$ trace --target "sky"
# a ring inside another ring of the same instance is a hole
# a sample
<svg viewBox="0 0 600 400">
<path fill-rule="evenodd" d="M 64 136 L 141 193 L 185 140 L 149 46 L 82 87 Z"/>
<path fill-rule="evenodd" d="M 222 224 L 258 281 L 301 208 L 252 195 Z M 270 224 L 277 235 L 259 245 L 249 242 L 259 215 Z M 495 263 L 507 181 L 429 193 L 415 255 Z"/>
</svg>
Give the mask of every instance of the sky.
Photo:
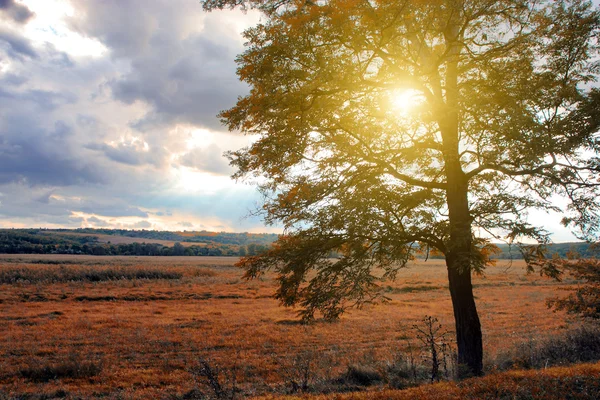
<svg viewBox="0 0 600 400">
<path fill-rule="evenodd" d="M 248 87 L 237 79 L 234 59 L 243 49 L 242 31 L 259 21 L 259 14 L 234 11 L 203 12 L 199 0 L 154 0 L 150 1 L 124 0 L 0 0 L 0 227 L 101 228 L 278 232 L 280 227 L 265 227 L 260 218 L 247 216 L 261 203 L 256 188 L 246 182 L 234 182 L 229 176 L 234 172 L 222 154 L 249 145 L 253 138 L 226 131 L 216 116 L 218 112 L 234 105 L 237 97 L 248 93 Z M 546 228 L 555 233 L 554 241 L 575 240 L 559 223 L 559 217 L 533 213 L 532 222 L 543 221 Z"/>
<path fill-rule="evenodd" d="M 234 105 L 237 97 L 248 92 L 247 85 L 238 82 L 234 57 L 243 50 L 242 30 L 258 22 L 258 15 L 231 11 L 204 13 L 198 0 L 165 1 L 0 0 L 0 227 L 106 227 L 136 229 L 200 230 L 265 232 L 279 229 L 264 226 L 259 218 L 246 217 L 261 202 L 254 186 L 233 181 L 230 177 L 233 171 L 221 153 L 247 146 L 252 139 L 226 130 L 215 115 Z"/>
</svg>

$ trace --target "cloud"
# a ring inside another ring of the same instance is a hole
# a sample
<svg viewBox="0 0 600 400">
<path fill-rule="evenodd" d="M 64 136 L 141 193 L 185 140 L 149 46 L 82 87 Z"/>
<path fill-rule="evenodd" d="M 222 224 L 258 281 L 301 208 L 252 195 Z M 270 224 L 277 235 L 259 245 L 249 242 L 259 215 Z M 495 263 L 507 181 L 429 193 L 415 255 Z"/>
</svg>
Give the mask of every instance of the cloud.
<svg viewBox="0 0 600 400">
<path fill-rule="evenodd" d="M 13 0 L 0 0 L 0 13 L 5 15 L 12 20 L 20 24 L 25 24 L 35 15 L 29 8 L 22 4 L 17 3 Z"/>
<path fill-rule="evenodd" d="M 31 3 L 29 12 L 16 17 L 6 17 L 22 4 L 12 1 L 0 0 L 0 17 L 9 23 L 0 27 L 0 226 L 20 226 L 77 227 L 86 225 L 149 229 L 160 227 L 252 230 L 263 225 L 256 219 L 241 220 L 256 196 L 253 188 L 235 185 L 227 176 L 232 172 L 222 152 L 247 145 L 246 139 L 223 132 L 215 116 L 220 110 L 232 106 L 238 96 L 248 89 L 236 79 L 234 58 L 243 48 L 238 32 L 253 18 L 237 13 L 204 13 L 198 2 L 186 2 L 174 7 L 171 1 L 155 0 L 140 7 L 137 1 L 97 2 L 70 0 L 72 16 L 59 16 L 67 3 Z M 103 51 L 85 51 L 88 45 L 96 46 Z M 50 5 L 54 13 L 41 13 Z"/>
<path fill-rule="evenodd" d="M 214 143 L 204 148 L 197 147 L 186 153 L 179 158 L 180 164 L 200 171 L 212 173 L 220 175 L 231 175 L 234 169 L 229 164 L 227 159 L 223 155 L 223 151 Z"/>
<path fill-rule="evenodd" d="M 137 206 L 129 204 L 127 200 L 114 196 L 100 196 L 103 191 L 99 188 L 89 188 L 86 196 L 81 196 L 81 191 L 78 187 L 66 188 L 43 188 L 29 187 L 18 183 L 0 184 L 0 202 L 0 215 L 7 217 L 15 217 L 22 218 L 33 216 L 44 218 L 51 216 L 58 217 L 68 217 L 74 214 L 88 214 L 100 217 L 115 218 L 147 218 L 150 214 Z"/>
<path fill-rule="evenodd" d="M 92 143 L 85 146 L 86 148 L 102 152 L 109 159 L 116 162 L 133 166 L 137 166 L 147 164 L 158 166 L 163 165 L 168 155 L 164 148 L 159 147 L 155 147 L 151 150 L 139 141 L 131 141 L 111 145 L 106 143 Z"/>
<path fill-rule="evenodd" d="M 97 227 L 107 227 L 111 225 L 106 221 L 93 216 L 86 219 L 87 223 L 90 223 Z"/>
<path fill-rule="evenodd" d="M 21 60 L 25 57 L 37 59 L 39 54 L 34 49 L 30 41 L 16 33 L 4 29 L 0 29 L 0 47 L 4 47 L 7 54 L 10 58 Z"/>
<path fill-rule="evenodd" d="M 74 104 L 77 100 L 76 95 L 67 91 L 62 93 L 53 91 L 34 89 L 23 91 L 14 91 L 4 90 L 0 88 L 0 102 L 4 102 L 8 101 L 12 102 L 17 101 L 21 101 L 29 103 L 36 106 L 37 108 L 50 111 L 66 104 Z"/>
<path fill-rule="evenodd" d="M 144 229 L 151 228 L 152 226 L 152 224 L 150 222 L 146 221 L 141 221 L 134 224 L 133 225 L 134 228 L 140 229 Z"/>
<path fill-rule="evenodd" d="M 103 183 L 105 180 L 102 173 L 83 159 L 77 159 L 69 153 L 69 142 L 73 133 L 70 126 L 61 121 L 56 121 L 52 130 L 46 130 L 38 126 L 25 116 L 11 116 L 6 118 L 4 123 L 0 122 L 0 183 L 22 182 L 28 185 L 52 185 L 65 186 L 86 183 Z M 2 102 L 2 97 L 0 92 L 0 106 Z"/>
<path fill-rule="evenodd" d="M 0 87 L 5 87 L 9 86 L 18 87 L 22 85 L 27 82 L 28 79 L 24 76 L 19 74 L 9 72 L 0 77 Z"/>
<path fill-rule="evenodd" d="M 152 111 L 139 120 L 133 125 L 138 129 L 143 130 L 153 126 L 175 123 L 188 123 L 201 127 L 220 129 L 220 123 L 216 116 L 218 112 L 234 105 L 237 97 L 247 91 L 246 86 L 235 79 L 235 67 L 233 60 L 238 49 L 217 43 L 213 39 L 197 35 L 180 42 L 178 54 L 174 55 L 171 63 L 160 62 L 161 47 L 157 48 L 157 53 L 146 55 L 140 58 L 140 62 L 134 62 L 132 71 L 110 83 L 115 98 L 130 105 L 133 101 L 143 101 L 152 106 Z M 172 42 L 163 45 L 174 46 Z M 157 63 L 162 66 L 157 68 Z"/>
<path fill-rule="evenodd" d="M 140 101 L 151 106 L 151 110 L 131 125 L 141 131 L 177 123 L 186 123 L 201 127 L 222 129 L 216 115 L 220 111 L 235 105 L 236 97 L 247 92 L 247 86 L 236 79 L 234 58 L 243 48 L 239 36 L 239 27 L 225 19 L 223 14 L 204 14 L 200 4 L 192 3 L 173 7 L 172 3 L 165 1 L 155 1 L 141 8 L 137 2 L 124 1 L 120 2 L 76 2 L 82 16 L 71 20 L 72 26 L 80 32 L 103 42 L 111 52 L 112 57 L 129 63 L 130 69 L 108 83 L 114 98 L 126 104 L 131 104 Z M 230 13 L 233 22 L 238 14 Z"/>
</svg>

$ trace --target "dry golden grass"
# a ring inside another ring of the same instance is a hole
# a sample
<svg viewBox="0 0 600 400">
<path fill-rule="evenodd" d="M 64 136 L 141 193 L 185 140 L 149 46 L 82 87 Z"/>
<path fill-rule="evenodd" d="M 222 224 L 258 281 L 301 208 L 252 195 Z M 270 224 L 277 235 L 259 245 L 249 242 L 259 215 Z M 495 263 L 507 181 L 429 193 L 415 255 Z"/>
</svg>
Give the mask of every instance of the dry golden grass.
<svg viewBox="0 0 600 400">
<path fill-rule="evenodd" d="M 473 378 L 458 383 L 454 382 L 444 382 L 402 390 L 369 391 L 361 393 L 340 394 L 313 396 L 284 396 L 284 400 L 416 400 L 429 399 L 442 400 L 471 399 L 475 400 L 518 399 L 560 400 L 567 399 L 600 399 L 600 364 L 581 364 L 576 366 L 566 367 L 555 367 L 543 370 L 515 371 L 493 374 L 480 378 Z M 264 400 L 273 399 L 282 397 L 264 396 Z"/>
<path fill-rule="evenodd" d="M 16 268 L 33 269 L 52 277 L 61 267 L 75 274 L 79 271 L 124 269 L 138 271 L 159 269 L 179 274 L 180 279 L 117 279 L 98 281 L 20 281 L 0 286 L 0 394 L 54 393 L 58 391 L 86 398 L 161 398 L 190 391 L 197 385 L 188 370 L 197 364 L 200 357 L 209 357 L 226 368 L 237 366 L 239 384 L 246 393 L 266 393 L 266 385 L 282 385 L 281 364 L 296 354 L 311 351 L 328 360 L 329 374 L 334 376 L 366 355 L 382 359 L 390 358 L 407 344 L 404 338 L 413 336 L 411 327 L 427 314 L 437 316 L 444 326 L 452 328 L 453 320 L 443 261 L 419 262 L 400 272 L 397 282 L 389 284 L 388 294 L 392 302 L 349 312 L 337 323 L 318 322 L 310 326 L 299 325 L 294 310 L 281 308 L 271 297 L 276 283 L 269 277 L 253 281 L 240 280 L 241 271 L 231 266 L 237 259 L 221 257 L 114 257 L 51 255 L 1 255 L 0 272 Z M 521 262 L 499 262 L 498 266 L 488 268 L 485 277 L 475 277 L 475 292 L 484 332 L 484 346 L 489 357 L 508 349 L 518 342 L 554 334 L 566 328 L 565 315 L 555 315 L 544 306 L 548 297 L 559 295 L 573 284 L 527 275 Z M 59 379 L 32 379 L 28 372 L 34 367 L 67 370 Z M 69 363 L 92 364 L 101 367 L 88 374 L 69 373 Z"/>
</svg>

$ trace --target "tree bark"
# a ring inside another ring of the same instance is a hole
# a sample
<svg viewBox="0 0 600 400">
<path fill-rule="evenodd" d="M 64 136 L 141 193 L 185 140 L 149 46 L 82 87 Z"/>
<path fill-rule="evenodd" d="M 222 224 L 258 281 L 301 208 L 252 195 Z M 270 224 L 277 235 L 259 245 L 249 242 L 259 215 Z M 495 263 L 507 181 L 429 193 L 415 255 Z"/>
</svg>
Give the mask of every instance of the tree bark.
<svg viewBox="0 0 600 400">
<path fill-rule="evenodd" d="M 473 375 L 478 376 L 482 374 L 483 366 L 482 332 L 473 294 L 470 267 L 451 255 L 446 260 L 448 272 L 449 284 L 455 320 L 455 324 L 458 355 L 458 363 L 459 367 L 458 372 L 459 378 L 464 378 Z"/>
<path fill-rule="evenodd" d="M 472 239 L 471 225 L 472 221 L 469 208 L 468 195 L 469 186 L 468 179 L 461 166 L 459 144 L 459 113 L 458 66 L 462 43 L 460 36 L 460 13 L 456 12 L 448 26 L 448 30 L 445 34 L 449 55 L 445 77 L 445 104 L 442 108 L 439 123 L 442 135 L 446 180 L 446 193 L 450 234 L 446 255 L 449 284 L 454 313 L 458 351 L 459 379 L 472 375 L 478 376 L 482 374 L 483 366 L 483 356 L 481 327 L 474 299 L 471 277 Z"/>
<path fill-rule="evenodd" d="M 447 164 L 448 174 L 447 200 L 449 211 L 450 237 L 446 259 L 450 291 L 454 312 L 458 353 L 459 377 L 482 374 L 482 360 L 483 356 L 481 327 L 474 299 L 471 277 L 471 261 L 472 243 L 471 220 L 468 202 L 468 183 L 457 161 Z"/>
<path fill-rule="evenodd" d="M 472 242 L 471 221 L 468 200 L 468 181 L 460 166 L 457 156 L 447 158 L 446 163 L 448 185 L 446 194 L 447 198 L 450 230 L 450 237 L 446 259 L 450 291 L 454 312 L 458 352 L 459 378 L 467 377 L 471 375 L 478 376 L 482 374 L 483 364 L 482 334 L 481 327 L 474 299 L 471 277 Z"/>
</svg>

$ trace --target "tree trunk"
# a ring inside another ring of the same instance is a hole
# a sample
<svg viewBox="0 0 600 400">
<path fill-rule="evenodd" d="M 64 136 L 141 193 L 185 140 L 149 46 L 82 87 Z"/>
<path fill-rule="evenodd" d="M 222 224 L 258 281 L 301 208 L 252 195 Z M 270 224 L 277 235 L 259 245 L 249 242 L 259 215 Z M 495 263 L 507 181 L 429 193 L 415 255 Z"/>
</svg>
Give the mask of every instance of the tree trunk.
<svg viewBox="0 0 600 400">
<path fill-rule="evenodd" d="M 481 327 L 473 295 L 470 269 L 466 266 L 451 259 L 447 258 L 449 284 L 452 301 L 455 320 L 456 336 L 458 352 L 458 372 L 459 378 L 463 378 L 473 375 L 478 376 L 482 374 L 483 365 L 482 362 L 483 356 Z"/>
<path fill-rule="evenodd" d="M 482 360 L 483 356 L 481 327 L 474 299 L 471 277 L 471 261 L 472 243 L 471 220 L 468 204 L 467 189 L 468 185 L 461 170 L 450 168 L 455 170 L 448 177 L 447 199 L 449 210 L 450 238 L 446 260 L 450 290 L 455 320 L 456 334 L 458 352 L 459 378 L 482 374 Z"/>
<path fill-rule="evenodd" d="M 481 375 L 483 367 L 482 333 L 474 299 L 471 280 L 472 224 L 468 199 L 468 180 L 461 166 L 459 142 L 459 111 L 458 66 L 462 46 L 460 12 L 455 12 L 445 35 L 449 56 L 445 76 L 445 104 L 439 117 L 440 130 L 442 134 L 446 179 L 446 193 L 450 234 L 445 256 L 448 272 L 449 284 L 455 320 L 458 354 L 459 378 L 471 375 Z"/>
</svg>

